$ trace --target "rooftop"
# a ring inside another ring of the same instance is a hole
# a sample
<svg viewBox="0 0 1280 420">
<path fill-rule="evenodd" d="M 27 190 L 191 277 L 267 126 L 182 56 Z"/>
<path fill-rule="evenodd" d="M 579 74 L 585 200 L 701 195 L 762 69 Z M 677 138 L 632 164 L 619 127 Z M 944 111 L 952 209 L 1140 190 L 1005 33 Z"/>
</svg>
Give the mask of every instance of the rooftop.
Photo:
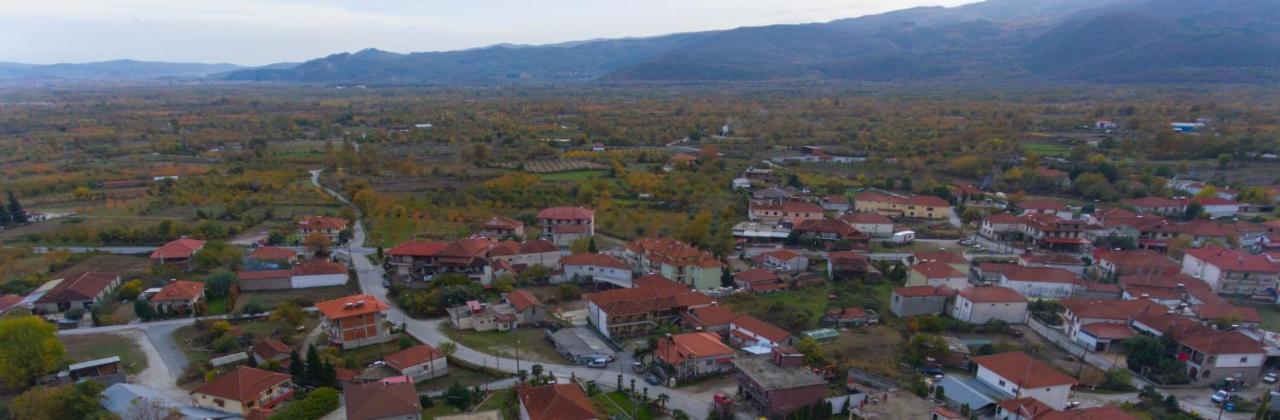
<svg viewBox="0 0 1280 420">
<path fill-rule="evenodd" d="M 785 367 L 776 365 L 767 357 L 757 357 L 739 358 L 734 361 L 734 365 L 738 368 L 740 372 L 748 377 L 766 391 L 781 390 L 819 385 L 825 385 L 826 381 L 822 377 L 803 366 L 797 366 Z"/>
<path fill-rule="evenodd" d="M 517 396 L 520 403 L 531 420 L 593 420 L 598 418 L 593 405 L 579 386 L 575 384 L 553 384 L 535 387 L 525 386 L 517 388 Z"/>
<path fill-rule="evenodd" d="M 360 294 L 315 303 L 314 305 L 327 319 L 334 319 L 386 311 L 390 307 L 372 295 Z"/>
<path fill-rule="evenodd" d="M 1075 385 L 1078 381 L 1046 364 L 1041 362 L 1022 352 L 1007 352 L 992 355 L 976 357 L 972 359 L 974 363 L 993 372 L 1003 378 L 1018 384 L 1022 387 L 1038 388 L 1065 385 Z"/>
<path fill-rule="evenodd" d="M 346 408 L 346 418 L 350 420 L 367 420 L 399 417 L 420 414 L 422 409 L 417 392 L 413 384 L 408 382 L 388 383 L 380 381 L 350 384 L 343 388 L 344 397 Z"/>
<path fill-rule="evenodd" d="M 270 388 L 289 381 L 291 377 L 286 374 L 268 371 L 255 368 L 242 366 L 207 383 L 191 391 L 192 394 L 203 394 L 241 402 L 253 399 Z"/>
</svg>

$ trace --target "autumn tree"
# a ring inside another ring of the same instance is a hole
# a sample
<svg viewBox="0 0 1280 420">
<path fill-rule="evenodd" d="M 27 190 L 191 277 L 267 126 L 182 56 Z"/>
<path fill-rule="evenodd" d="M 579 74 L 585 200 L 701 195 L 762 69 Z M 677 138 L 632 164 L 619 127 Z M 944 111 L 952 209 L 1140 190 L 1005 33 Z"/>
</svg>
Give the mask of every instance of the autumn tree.
<svg viewBox="0 0 1280 420">
<path fill-rule="evenodd" d="M 11 386 L 17 387 L 33 385 L 37 378 L 56 369 L 65 354 L 65 349 L 61 341 L 57 338 L 55 326 L 35 316 L 25 316 L 0 319 L 0 379 Z"/>
<path fill-rule="evenodd" d="M 305 237 L 303 245 L 315 255 L 327 255 L 329 252 L 332 245 L 332 242 L 327 235 L 319 232 L 313 232 Z"/>
<path fill-rule="evenodd" d="M 290 302 L 282 302 L 274 308 L 269 317 L 270 321 L 277 323 L 291 331 L 295 330 L 299 326 L 303 325 L 306 315 L 304 311 L 297 305 Z"/>
</svg>

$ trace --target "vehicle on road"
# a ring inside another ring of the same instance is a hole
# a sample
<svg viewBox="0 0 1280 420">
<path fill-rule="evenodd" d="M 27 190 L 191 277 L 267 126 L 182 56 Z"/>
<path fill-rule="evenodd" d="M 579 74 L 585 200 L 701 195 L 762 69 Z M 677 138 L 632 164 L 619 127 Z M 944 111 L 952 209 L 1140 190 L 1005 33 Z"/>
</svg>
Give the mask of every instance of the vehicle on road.
<svg viewBox="0 0 1280 420">
<path fill-rule="evenodd" d="M 653 374 L 649 374 L 644 377 L 644 379 L 648 384 L 653 385 L 660 385 L 661 383 L 660 379 L 655 375 Z"/>
<path fill-rule="evenodd" d="M 587 367 L 592 368 L 597 368 L 601 369 L 606 368 L 609 361 L 609 358 L 597 358 L 592 360 L 587 363 Z"/>
<path fill-rule="evenodd" d="M 1222 404 L 1223 402 L 1236 400 L 1240 398 L 1238 394 L 1233 393 L 1226 390 L 1217 390 L 1211 397 L 1211 401 L 1215 404 Z"/>
<path fill-rule="evenodd" d="M 633 362 L 632 364 L 632 368 L 633 372 L 637 373 L 641 373 L 645 370 L 644 365 L 642 362 Z"/>
</svg>

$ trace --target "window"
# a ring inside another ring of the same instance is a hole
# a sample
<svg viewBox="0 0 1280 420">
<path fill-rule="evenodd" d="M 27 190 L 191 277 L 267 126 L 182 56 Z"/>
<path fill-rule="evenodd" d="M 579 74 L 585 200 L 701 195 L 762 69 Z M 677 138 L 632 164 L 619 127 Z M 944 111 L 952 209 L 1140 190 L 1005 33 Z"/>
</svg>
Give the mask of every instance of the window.
<svg viewBox="0 0 1280 420">
<path fill-rule="evenodd" d="M 998 381 L 999 386 L 1002 386 L 1006 385 L 1006 382 L 1002 379 Z"/>
<path fill-rule="evenodd" d="M 1240 363 L 1247 363 L 1249 358 L 1247 357 L 1242 357 L 1241 356 Z"/>
<path fill-rule="evenodd" d="M 221 399 L 215 399 L 214 402 L 217 406 L 222 407 L 226 406 L 225 405 L 225 401 Z"/>
</svg>

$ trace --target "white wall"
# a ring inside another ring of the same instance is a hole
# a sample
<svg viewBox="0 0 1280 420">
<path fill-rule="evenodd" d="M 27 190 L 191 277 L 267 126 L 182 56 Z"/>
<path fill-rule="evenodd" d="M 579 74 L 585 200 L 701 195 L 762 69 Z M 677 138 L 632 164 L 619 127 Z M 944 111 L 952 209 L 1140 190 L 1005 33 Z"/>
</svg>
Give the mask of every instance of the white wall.
<svg viewBox="0 0 1280 420">
<path fill-rule="evenodd" d="M 611 283 L 620 287 L 628 288 L 633 287 L 632 278 L 632 272 L 628 269 L 623 269 L 608 267 L 589 265 L 569 265 L 567 264 L 563 266 L 564 273 L 560 278 L 560 282 L 567 282 L 572 280 L 575 275 L 583 277 L 592 277 L 597 281 L 602 281 Z"/>
<path fill-rule="evenodd" d="M 1245 368 L 1258 367 L 1262 365 L 1265 359 L 1264 354 L 1223 354 L 1218 356 L 1213 366 L 1220 368 Z M 1247 360 L 1241 361 L 1242 358 Z"/>
<path fill-rule="evenodd" d="M 957 296 L 955 304 L 952 308 L 951 315 L 955 319 L 975 324 L 981 324 L 993 319 L 999 319 L 1009 323 L 1016 324 L 1025 322 L 1027 310 L 1027 303 L 1023 302 L 993 303 L 974 303 L 962 296 Z"/>
<path fill-rule="evenodd" d="M 1045 388 L 1028 388 L 1019 390 L 1013 379 L 1001 377 L 994 372 L 980 365 L 977 374 L 978 379 L 1010 395 L 1031 396 L 1055 409 L 1060 410 L 1065 409 L 1070 391 L 1070 385 L 1062 385 Z"/>
<path fill-rule="evenodd" d="M 1220 287 L 1220 282 L 1222 274 L 1219 268 L 1213 265 L 1207 264 L 1203 261 L 1189 254 L 1184 254 L 1181 273 L 1202 279 L 1209 284 L 1214 292 L 1218 291 Z"/>
<path fill-rule="evenodd" d="M 341 274 L 318 275 L 298 276 L 291 277 L 291 287 L 295 289 L 331 286 L 336 286 L 345 284 L 348 280 L 348 276 L 345 272 Z"/>
<path fill-rule="evenodd" d="M 1009 279 L 1002 274 L 998 285 L 1016 290 L 1025 297 L 1030 298 L 1063 299 L 1072 297 L 1077 287 L 1075 284 L 1067 283 L 1045 282 L 1017 281 Z"/>
</svg>

